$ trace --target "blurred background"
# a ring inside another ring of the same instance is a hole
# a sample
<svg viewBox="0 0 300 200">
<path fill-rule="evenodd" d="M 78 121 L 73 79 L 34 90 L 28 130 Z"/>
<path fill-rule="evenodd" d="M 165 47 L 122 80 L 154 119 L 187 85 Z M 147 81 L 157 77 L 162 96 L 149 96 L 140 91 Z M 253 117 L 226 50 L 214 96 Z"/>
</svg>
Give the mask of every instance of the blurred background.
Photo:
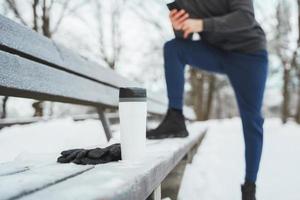
<svg viewBox="0 0 300 200">
<path fill-rule="evenodd" d="M 5 16 L 36 31 L 45 36 L 50 38 L 89 59 L 95 61 L 104 67 L 111 68 L 122 75 L 138 82 L 150 90 L 160 93 L 166 93 L 163 67 L 162 48 L 165 42 L 174 37 L 168 17 L 168 11 L 163 0 L 143 1 L 139 0 L 17 0 L 0 0 L 0 14 Z M 298 24 L 300 0 L 255 0 L 256 16 L 266 32 L 269 44 L 270 60 L 269 76 L 264 105 L 264 112 L 266 117 L 280 117 L 283 123 L 292 120 L 300 123 L 300 55 L 299 28 Z M 226 77 L 214 75 L 187 67 L 186 74 L 186 104 L 192 109 L 199 120 L 230 118 L 238 116 L 238 112 L 233 92 Z M 89 108 L 65 104 L 8 97 L 0 97 L 0 118 L 16 118 L 36 116 L 58 117 L 76 114 L 94 113 L 93 108 Z"/>
<path fill-rule="evenodd" d="M 164 77 L 163 44 L 174 37 L 168 17 L 169 12 L 163 0 L 0 0 L 0 14 L 13 20 L 61 44 L 88 59 L 98 63 L 100 67 L 111 68 L 121 75 L 137 82 L 166 100 L 166 90 Z M 299 184 L 300 150 L 300 36 L 300 0 L 254 0 L 256 11 L 256 17 L 266 32 L 268 43 L 270 65 L 263 110 L 266 117 L 265 132 L 265 144 L 258 184 L 258 198 L 265 200 L 300 200 Z M 188 65 L 186 69 L 185 101 L 188 111 L 193 111 L 197 120 L 206 122 L 194 123 L 210 127 L 192 163 L 186 168 L 178 200 L 215 200 L 223 199 L 240 200 L 240 186 L 244 173 L 244 149 L 242 129 L 233 91 L 226 77 L 195 70 Z M 106 139 L 97 115 L 92 119 L 90 118 L 98 112 L 95 108 L 68 104 L 10 97 L 0 96 L 0 164 L 8 162 L 17 163 L 22 159 L 34 163 L 40 162 L 41 157 L 45 156 L 45 162 L 55 161 L 60 151 L 73 148 L 85 148 L 106 145 Z M 70 116 L 82 116 L 83 121 L 74 121 Z M 117 126 L 112 126 L 113 131 L 118 130 Z M 30 124 L 21 126 L 18 124 Z"/>
</svg>

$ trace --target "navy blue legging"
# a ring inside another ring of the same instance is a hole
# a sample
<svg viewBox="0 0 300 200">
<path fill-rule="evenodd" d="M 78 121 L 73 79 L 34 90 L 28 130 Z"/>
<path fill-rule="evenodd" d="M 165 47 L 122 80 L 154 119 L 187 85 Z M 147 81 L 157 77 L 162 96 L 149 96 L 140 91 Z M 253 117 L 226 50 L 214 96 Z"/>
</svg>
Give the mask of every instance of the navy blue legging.
<svg viewBox="0 0 300 200">
<path fill-rule="evenodd" d="M 167 42 L 164 47 L 165 73 L 170 108 L 182 109 L 183 105 L 184 81 L 184 69 L 187 64 L 203 70 L 227 75 L 234 90 L 236 97 L 242 121 L 245 144 L 246 170 L 246 181 L 256 182 L 262 150 L 263 142 L 263 124 L 264 120 L 261 113 L 261 109 L 268 69 L 268 55 L 267 51 L 263 50 L 252 53 L 240 53 L 220 50 L 202 41 L 194 41 L 179 39 L 174 39 Z"/>
</svg>

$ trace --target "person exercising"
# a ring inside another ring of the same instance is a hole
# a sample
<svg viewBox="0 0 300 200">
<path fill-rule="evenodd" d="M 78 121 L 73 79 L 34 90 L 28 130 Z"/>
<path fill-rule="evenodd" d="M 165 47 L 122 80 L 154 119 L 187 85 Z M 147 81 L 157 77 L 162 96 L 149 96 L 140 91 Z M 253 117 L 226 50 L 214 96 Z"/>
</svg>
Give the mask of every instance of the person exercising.
<svg viewBox="0 0 300 200">
<path fill-rule="evenodd" d="M 187 137 L 188 133 L 185 123 L 183 114 L 184 72 L 185 66 L 188 65 L 211 72 L 227 75 L 234 90 L 238 105 L 243 127 L 245 146 L 246 174 L 244 183 L 241 188 L 243 200 L 255 200 L 256 186 L 256 181 L 262 152 L 263 142 L 263 126 L 264 120 L 261 113 L 262 104 L 267 76 L 268 70 L 268 54 L 266 46 L 266 37 L 263 30 L 255 18 L 254 9 L 252 0 L 175 0 L 179 9 L 172 9 L 169 16 L 175 33 L 176 38 L 165 43 L 164 47 L 165 75 L 169 104 L 169 108 L 164 119 L 159 126 L 155 129 L 147 131 L 147 139 L 157 139 L 179 137 Z M 195 41 L 191 40 L 191 34 L 200 33 L 201 41 Z"/>
</svg>

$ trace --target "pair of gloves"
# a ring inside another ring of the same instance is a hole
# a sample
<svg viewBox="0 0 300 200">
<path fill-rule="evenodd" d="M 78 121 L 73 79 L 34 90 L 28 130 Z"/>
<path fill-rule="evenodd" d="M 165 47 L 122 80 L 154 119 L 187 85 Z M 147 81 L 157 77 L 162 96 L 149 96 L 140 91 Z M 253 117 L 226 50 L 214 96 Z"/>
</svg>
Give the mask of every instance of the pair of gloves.
<svg viewBox="0 0 300 200">
<path fill-rule="evenodd" d="M 93 165 L 102 164 L 110 162 L 117 161 L 121 160 L 121 149 L 120 144 L 114 144 L 105 148 L 85 149 L 74 149 L 68 150 L 61 152 L 61 156 L 57 159 L 57 162 L 62 163 L 68 163 L 72 162 L 76 164 L 85 165 Z"/>
</svg>

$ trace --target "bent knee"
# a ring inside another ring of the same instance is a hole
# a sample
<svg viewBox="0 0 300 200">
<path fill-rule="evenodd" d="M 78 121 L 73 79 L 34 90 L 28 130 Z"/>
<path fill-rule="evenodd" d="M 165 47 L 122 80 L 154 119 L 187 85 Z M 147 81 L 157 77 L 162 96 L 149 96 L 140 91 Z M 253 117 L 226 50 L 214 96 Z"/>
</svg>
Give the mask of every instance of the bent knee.
<svg viewBox="0 0 300 200">
<path fill-rule="evenodd" d="M 174 39 L 167 41 L 164 45 L 164 52 L 168 52 L 177 51 L 180 47 L 184 41 L 183 41 L 180 39 L 178 39 L 174 38 Z"/>
</svg>

